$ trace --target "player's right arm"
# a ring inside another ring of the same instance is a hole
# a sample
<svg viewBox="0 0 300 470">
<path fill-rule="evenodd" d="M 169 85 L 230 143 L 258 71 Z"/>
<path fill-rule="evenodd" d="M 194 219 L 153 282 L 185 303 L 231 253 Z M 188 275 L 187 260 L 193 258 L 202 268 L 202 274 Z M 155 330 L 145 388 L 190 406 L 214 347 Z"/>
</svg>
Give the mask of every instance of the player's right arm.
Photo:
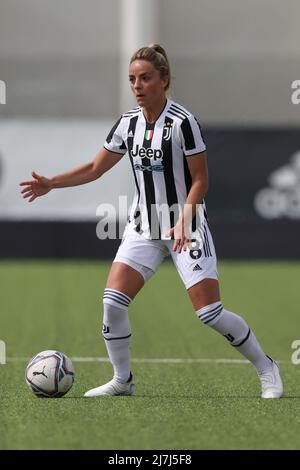
<svg viewBox="0 0 300 470">
<path fill-rule="evenodd" d="M 112 152 L 103 147 L 91 162 L 84 164 L 68 172 L 49 178 L 40 175 L 33 171 L 32 174 L 33 179 L 29 181 L 20 182 L 20 186 L 26 186 L 21 192 L 23 194 L 23 198 L 29 198 L 29 202 L 33 202 L 36 198 L 46 194 L 55 188 L 61 188 L 75 186 L 85 184 L 95 180 L 99 178 L 121 160 L 124 154 L 125 153 L 120 153 Z"/>
</svg>

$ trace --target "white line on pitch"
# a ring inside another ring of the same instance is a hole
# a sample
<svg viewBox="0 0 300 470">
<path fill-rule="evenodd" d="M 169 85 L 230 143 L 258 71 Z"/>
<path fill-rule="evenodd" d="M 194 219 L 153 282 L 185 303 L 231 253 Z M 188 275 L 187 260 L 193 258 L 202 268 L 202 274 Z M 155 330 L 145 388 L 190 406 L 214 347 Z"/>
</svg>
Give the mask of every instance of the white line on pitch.
<svg viewBox="0 0 300 470">
<path fill-rule="evenodd" d="M 249 360 L 236 359 L 214 358 L 132 358 L 131 361 L 133 363 L 155 363 L 168 364 L 177 363 L 192 364 L 196 363 L 221 364 L 249 364 Z M 109 359 L 105 357 L 79 357 L 75 356 L 70 358 L 73 362 L 81 362 L 92 363 L 94 362 L 105 363 L 109 362 Z M 7 360 L 9 362 L 25 362 L 31 359 L 28 357 L 8 357 Z M 289 364 L 292 362 L 283 360 L 276 360 L 276 362 L 284 364 Z"/>
</svg>

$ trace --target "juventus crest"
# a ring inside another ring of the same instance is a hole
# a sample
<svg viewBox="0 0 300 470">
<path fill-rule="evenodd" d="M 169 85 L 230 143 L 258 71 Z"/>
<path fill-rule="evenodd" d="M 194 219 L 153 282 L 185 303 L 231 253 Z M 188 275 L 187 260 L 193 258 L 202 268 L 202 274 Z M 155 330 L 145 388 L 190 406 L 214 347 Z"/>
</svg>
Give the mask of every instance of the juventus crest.
<svg viewBox="0 0 300 470">
<path fill-rule="evenodd" d="M 163 139 L 166 140 L 170 140 L 172 133 L 172 124 L 171 122 L 167 122 L 164 126 L 163 133 Z"/>
</svg>

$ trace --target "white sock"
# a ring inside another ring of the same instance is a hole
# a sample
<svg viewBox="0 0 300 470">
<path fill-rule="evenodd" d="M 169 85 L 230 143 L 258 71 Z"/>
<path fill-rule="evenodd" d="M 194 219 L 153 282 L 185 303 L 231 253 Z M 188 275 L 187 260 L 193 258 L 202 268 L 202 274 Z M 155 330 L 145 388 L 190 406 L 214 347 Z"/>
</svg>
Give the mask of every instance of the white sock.
<svg viewBox="0 0 300 470">
<path fill-rule="evenodd" d="M 234 347 L 254 365 L 258 373 L 262 373 L 272 368 L 272 360 L 265 354 L 253 333 L 243 318 L 232 312 L 225 310 L 220 302 L 216 302 L 200 309 L 196 313 L 202 322 L 222 334 L 230 343 Z"/>
<path fill-rule="evenodd" d="M 114 378 L 126 382 L 131 375 L 130 368 L 130 350 L 131 332 L 128 314 L 128 308 L 131 298 L 121 292 L 107 288 L 104 291 L 103 302 L 104 308 L 103 323 L 103 327 L 102 331 L 109 357 L 114 369 Z"/>
</svg>

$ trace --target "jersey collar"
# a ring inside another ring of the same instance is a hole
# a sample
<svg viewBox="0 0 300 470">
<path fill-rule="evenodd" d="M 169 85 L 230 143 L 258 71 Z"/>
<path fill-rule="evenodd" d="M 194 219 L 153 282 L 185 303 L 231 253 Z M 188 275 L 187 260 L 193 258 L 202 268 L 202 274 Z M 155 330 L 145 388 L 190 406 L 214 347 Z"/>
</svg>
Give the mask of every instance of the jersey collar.
<svg viewBox="0 0 300 470">
<path fill-rule="evenodd" d="M 156 120 L 155 122 L 151 123 L 151 127 L 152 125 L 153 127 L 158 124 L 163 120 L 165 114 L 169 107 L 171 103 L 171 99 L 170 101 L 167 97 L 165 105 L 160 114 Z M 142 118 L 146 125 L 150 125 L 150 123 L 148 123 L 144 115 L 143 109 L 141 108 L 142 113 L 141 114 Z"/>
</svg>

